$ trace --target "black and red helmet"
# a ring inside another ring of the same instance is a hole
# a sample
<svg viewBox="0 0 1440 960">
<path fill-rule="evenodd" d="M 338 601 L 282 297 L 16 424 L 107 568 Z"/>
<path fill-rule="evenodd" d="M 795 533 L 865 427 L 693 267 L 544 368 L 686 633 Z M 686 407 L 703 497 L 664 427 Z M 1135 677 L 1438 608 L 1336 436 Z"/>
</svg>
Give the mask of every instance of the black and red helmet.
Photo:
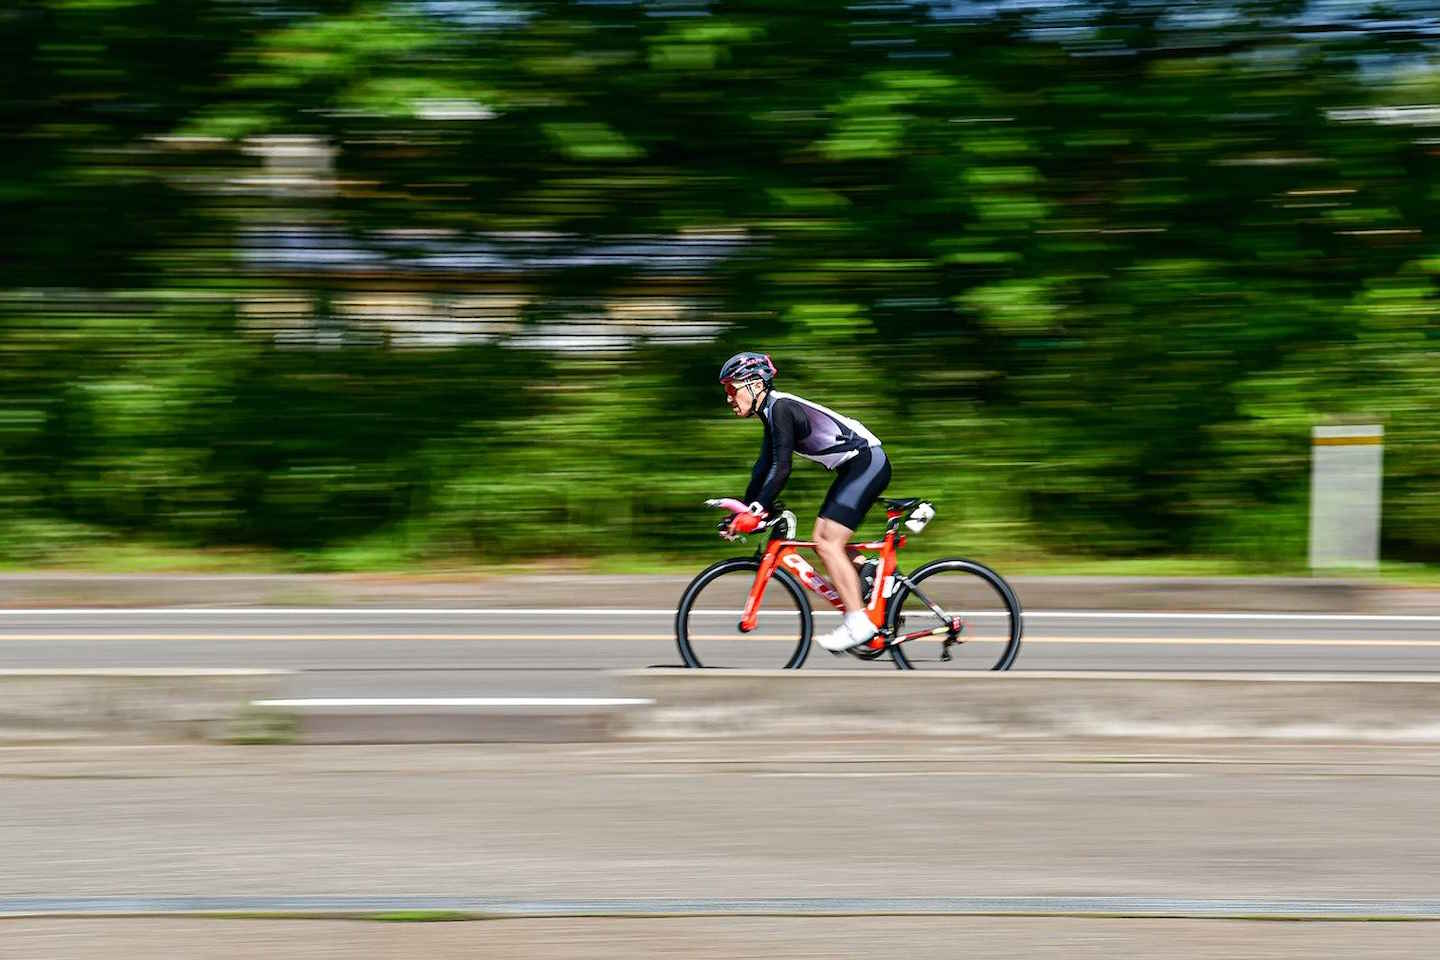
<svg viewBox="0 0 1440 960">
<path fill-rule="evenodd" d="M 723 384 L 728 383 L 739 384 L 759 379 L 768 385 L 772 383 L 777 370 L 771 358 L 765 354 L 754 352 L 740 352 L 729 358 L 722 366 L 718 380 Z"/>
</svg>

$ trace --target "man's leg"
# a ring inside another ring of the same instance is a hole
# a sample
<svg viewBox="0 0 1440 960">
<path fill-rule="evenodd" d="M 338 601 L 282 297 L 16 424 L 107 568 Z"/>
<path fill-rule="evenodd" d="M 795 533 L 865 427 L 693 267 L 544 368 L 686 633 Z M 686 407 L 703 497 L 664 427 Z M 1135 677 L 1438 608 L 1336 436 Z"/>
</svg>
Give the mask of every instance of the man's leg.
<svg viewBox="0 0 1440 960">
<path fill-rule="evenodd" d="M 817 520 L 815 530 L 816 551 L 820 555 L 841 598 L 846 612 L 842 623 L 835 631 L 817 636 L 818 644 L 827 650 L 837 653 L 870 639 L 875 634 L 875 629 L 866 612 L 860 589 L 859 576 L 846 548 L 854 530 L 833 519 L 822 517 Z"/>
<path fill-rule="evenodd" d="M 847 546 L 869 508 L 888 482 L 890 473 L 888 460 L 878 446 L 863 451 L 841 467 L 820 509 L 815 528 L 816 550 L 824 562 L 847 612 L 840 628 L 817 639 L 821 646 L 833 652 L 842 651 L 871 638 L 876 631 L 866 612 L 858 573 L 848 555 Z"/>
<path fill-rule="evenodd" d="M 834 520 L 822 517 L 817 519 L 814 530 L 814 538 L 817 544 L 816 551 L 824 563 L 832 583 L 838 591 L 847 612 L 863 610 L 865 606 L 861 593 L 859 575 L 847 549 L 849 542 L 855 531 Z"/>
</svg>

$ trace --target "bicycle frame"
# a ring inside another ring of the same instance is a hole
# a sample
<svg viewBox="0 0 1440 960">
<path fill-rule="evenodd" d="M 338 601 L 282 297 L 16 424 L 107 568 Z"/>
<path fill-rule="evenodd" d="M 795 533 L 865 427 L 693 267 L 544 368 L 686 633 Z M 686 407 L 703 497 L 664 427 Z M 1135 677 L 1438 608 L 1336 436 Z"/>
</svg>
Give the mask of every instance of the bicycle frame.
<svg viewBox="0 0 1440 960">
<path fill-rule="evenodd" d="M 906 536 L 897 532 L 899 521 L 905 513 L 887 509 L 887 526 L 883 539 L 851 545 L 849 549 L 879 552 L 879 562 L 866 612 L 878 632 L 869 644 L 871 649 L 882 649 L 886 646 L 924 637 L 958 633 L 963 627 L 959 618 L 953 618 L 943 627 L 922 630 L 894 638 L 886 638 L 886 624 L 889 600 L 894 589 L 897 572 L 896 552 L 905 546 Z M 800 549 L 815 549 L 817 542 L 772 538 L 759 554 L 760 567 L 753 582 L 738 628 L 747 633 L 755 628 L 764 592 L 776 568 L 783 566 L 806 588 L 822 597 L 839 610 L 844 611 L 843 603 L 833 585 L 799 554 Z M 938 613 L 938 609 L 921 595 L 921 600 Z"/>
</svg>

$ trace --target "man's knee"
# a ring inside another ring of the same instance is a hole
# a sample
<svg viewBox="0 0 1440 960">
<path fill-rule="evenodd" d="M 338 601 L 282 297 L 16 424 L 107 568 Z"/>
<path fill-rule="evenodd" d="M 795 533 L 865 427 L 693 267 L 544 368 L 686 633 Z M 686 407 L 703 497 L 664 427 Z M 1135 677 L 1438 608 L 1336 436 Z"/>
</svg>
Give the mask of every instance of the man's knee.
<svg viewBox="0 0 1440 960">
<path fill-rule="evenodd" d="M 824 518 L 818 518 L 815 526 L 814 537 L 819 548 L 833 552 L 838 551 L 842 553 L 849 539 L 849 531 L 841 525 Z"/>
</svg>

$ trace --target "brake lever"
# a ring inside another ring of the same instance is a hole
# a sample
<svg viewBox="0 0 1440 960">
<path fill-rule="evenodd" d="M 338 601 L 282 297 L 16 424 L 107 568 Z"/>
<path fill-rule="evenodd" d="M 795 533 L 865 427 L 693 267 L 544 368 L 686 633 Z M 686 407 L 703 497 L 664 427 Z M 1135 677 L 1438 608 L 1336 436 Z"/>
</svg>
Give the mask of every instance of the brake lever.
<svg viewBox="0 0 1440 960">
<path fill-rule="evenodd" d="M 729 520 L 723 520 L 716 524 L 716 529 L 723 539 L 729 542 L 745 542 L 746 538 L 743 534 L 728 535 Z"/>
</svg>

